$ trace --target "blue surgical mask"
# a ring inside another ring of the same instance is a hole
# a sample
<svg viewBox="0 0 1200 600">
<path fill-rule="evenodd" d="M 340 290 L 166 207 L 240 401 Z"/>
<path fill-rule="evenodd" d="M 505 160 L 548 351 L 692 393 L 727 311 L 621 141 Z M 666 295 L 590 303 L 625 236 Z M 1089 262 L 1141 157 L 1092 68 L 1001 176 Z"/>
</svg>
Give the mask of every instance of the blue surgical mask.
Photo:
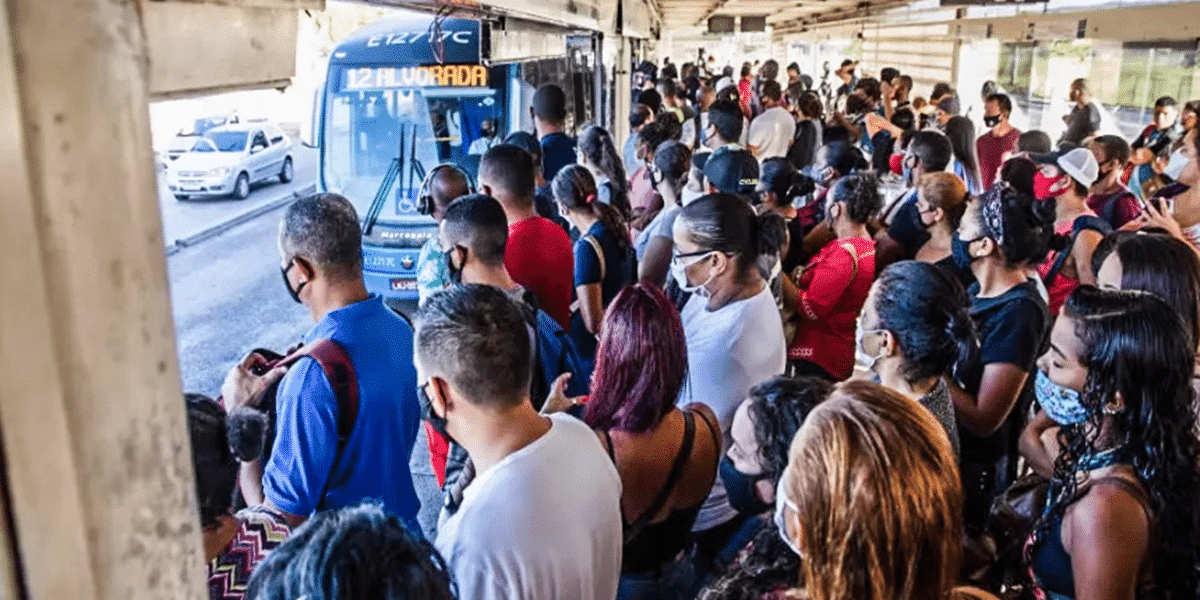
<svg viewBox="0 0 1200 600">
<path fill-rule="evenodd" d="M 790 509 L 799 514 L 798 506 L 787 496 L 786 492 L 785 483 L 788 477 L 788 469 L 785 468 L 779 479 L 777 486 L 775 501 L 774 523 L 778 528 L 780 537 L 785 543 L 797 556 L 802 554 L 795 540 L 791 539 L 788 534 L 785 524 L 785 507 Z"/>
<path fill-rule="evenodd" d="M 862 328 L 861 319 L 856 326 L 855 341 L 855 359 L 856 365 L 868 371 L 873 372 L 880 355 L 873 356 L 866 353 L 863 347 L 864 336 L 868 333 L 878 333 L 884 331 L 880 329 L 866 330 Z"/>
<path fill-rule="evenodd" d="M 956 269 L 965 274 L 971 272 L 971 267 L 976 258 L 970 255 L 970 244 L 983 238 L 978 238 L 971 240 L 963 240 L 957 231 L 952 234 L 952 260 Z"/>
<path fill-rule="evenodd" d="M 1082 423 L 1087 420 L 1088 412 L 1082 402 L 1080 392 L 1055 384 L 1043 371 L 1038 370 L 1035 380 L 1035 395 L 1044 412 L 1055 422 L 1060 425 L 1072 425 Z"/>
</svg>

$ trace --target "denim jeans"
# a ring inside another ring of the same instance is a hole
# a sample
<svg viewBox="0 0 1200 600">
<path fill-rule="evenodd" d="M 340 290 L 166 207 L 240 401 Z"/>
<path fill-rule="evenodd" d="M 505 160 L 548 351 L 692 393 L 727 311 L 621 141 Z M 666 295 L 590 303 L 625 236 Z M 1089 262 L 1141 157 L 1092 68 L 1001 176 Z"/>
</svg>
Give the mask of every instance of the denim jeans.
<svg viewBox="0 0 1200 600">
<path fill-rule="evenodd" d="M 695 596 L 690 592 L 695 589 L 695 572 L 692 558 L 686 553 L 681 553 L 676 559 L 655 572 L 628 574 L 623 573 L 620 578 L 617 596 L 617 600 L 689 600 Z"/>
</svg>

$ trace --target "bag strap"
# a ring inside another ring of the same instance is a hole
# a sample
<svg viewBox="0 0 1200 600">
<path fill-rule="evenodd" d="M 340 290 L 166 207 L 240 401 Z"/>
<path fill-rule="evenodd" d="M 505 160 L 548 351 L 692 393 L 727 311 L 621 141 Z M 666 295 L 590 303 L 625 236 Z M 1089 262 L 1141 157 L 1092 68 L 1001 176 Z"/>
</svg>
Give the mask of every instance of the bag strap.
<svg viewBox="0 0 1200 600">
<path fill-rule="evenodd" d="M 627 545 L 648 526 L 653 518 L 663 509 L 681 478 L 684 470 L 691 455 L 695 436 L 695 427 L 694 416 L 691 411 L 683 411 L 685 423 L 685 430 L 681 448 L 674 461 L 666 481 L 648 508 L 632 523 L 625 529 L 624 540 Z"/>
<path fill-rule="evenodd" d="M 279 366 L 289 367 L 305 356 L 313 358 L 321 368 L 334 393 L 337 404 L 337 447 L 333 463 L 333 469 L 337 467 L 350 438 L 353 433 L 359 410 L 359 389 L 353 364 L 345 350 L 339 343 L 330 339 L 321 339 L 301 347 L 279 361 Z M 331 471 L 319 496 L 318 511 L 324 504 L 324 499 L 332 481 L 333 475 Z"/>
<path fill-rule="evenodd" d="M 1073 222 L 1072 231 L 1067 246 L 1059 252 L 1043 280 L 1044 285 L 1049 288 L 1057 277 L 1071 255 L 1078 236 L 1085 230 L 1097 231 L 1103 235 L 1111 232 L 1111 227 L 1099 218 L 1089 215 L 1082 215 Z"/>
<path fill-rule="evenodd" d="M 583 239 L 590 244 L 599 261 L 601 273 L 601 285 L 606 277 L 606 262 L 604 253 L 600 242 L 592 235 L 588 234 L 583 236 Z"/>
</svg>

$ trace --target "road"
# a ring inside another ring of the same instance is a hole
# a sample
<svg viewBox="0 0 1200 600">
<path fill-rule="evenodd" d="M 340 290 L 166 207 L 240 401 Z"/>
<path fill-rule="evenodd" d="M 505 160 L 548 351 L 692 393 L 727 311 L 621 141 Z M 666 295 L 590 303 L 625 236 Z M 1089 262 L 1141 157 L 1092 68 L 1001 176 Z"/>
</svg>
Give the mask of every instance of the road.
<svg viewBox="0 0 1200 600">
<path fill-rule="evenodd" d="M 199 198 L 180 201 L 166 187 L 165 173 L 160 172 L 159 189 L 160 208 L 164 227 L 164 242 L 169 245 L 243 213 L 305 188 L 314 184 L 317 178 L 318 153 L 316 149 L 305 147 L 293 141 L 294 177 L 292 183 L 282 184 L 277 181 L 256 185 L 247 199 L 239 200 L 228 198 Z"/>
<path fill-rule="evenodd" d="M 194 245 L 180 249 L 169 257 L 167 263 L 183 390 L 217 396 L 226 371 L 254 347 L 282 351 L 295 344 L 314 323 L 308 310 L 293 301 L 284 286 L 279 270 L 277 243 L 278 222 L 284 211 L 280 208 Z M 435 521 L 440 502 L 435 480 L 430 467 L 425 437 L 422 432 L 418 437 L 412 463 L 415 484 L 424 507 L 419 518 L 427 534 Z M 297 168 L 297 182 L 302 177 Z"/>
</svg>

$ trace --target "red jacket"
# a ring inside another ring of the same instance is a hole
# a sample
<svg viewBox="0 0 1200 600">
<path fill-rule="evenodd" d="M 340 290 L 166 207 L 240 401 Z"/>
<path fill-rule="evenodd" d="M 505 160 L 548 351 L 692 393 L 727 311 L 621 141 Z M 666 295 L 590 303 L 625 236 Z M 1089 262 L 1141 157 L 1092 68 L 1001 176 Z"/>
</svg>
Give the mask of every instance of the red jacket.
<svg viewBox="0 0 1200 600">
<path fill-rule="evenodd" d="M 820 366 L 835 377 L 846 380 L 853 372 L 856 321 L 873 281 L 875 272 L 875 245 L 873 240 L 864 238 L 844 238 L 831 241 L 809 262 L 796 286 L 800 289 L 798 315 L 801 320 L 794 340 L 788 352 L 789 360 L 807 360 Z"/>
</svg>

